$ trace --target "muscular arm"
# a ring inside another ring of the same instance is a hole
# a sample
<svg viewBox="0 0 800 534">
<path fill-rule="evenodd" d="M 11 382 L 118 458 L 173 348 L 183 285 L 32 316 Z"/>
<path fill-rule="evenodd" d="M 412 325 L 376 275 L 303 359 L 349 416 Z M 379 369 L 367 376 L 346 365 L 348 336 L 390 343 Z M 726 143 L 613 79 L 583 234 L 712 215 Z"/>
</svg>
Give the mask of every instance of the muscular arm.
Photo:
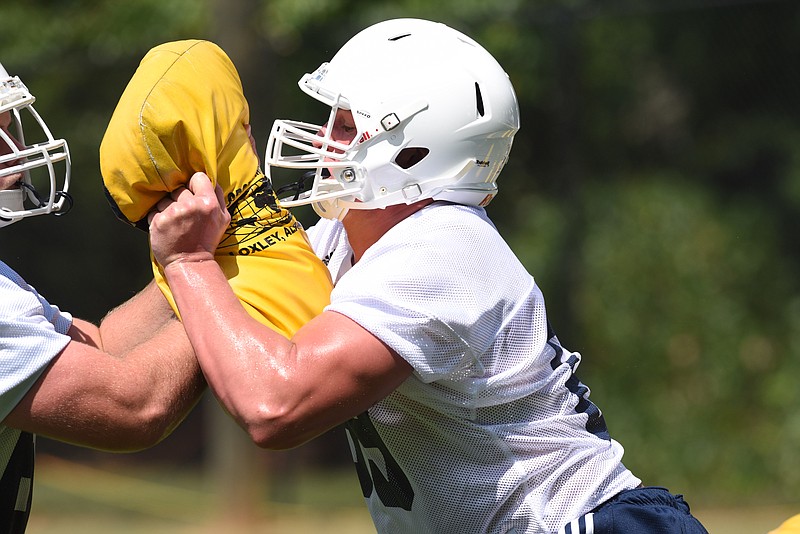
<svg viewBox="0 0 800 534">
<path fill-rule="evenodd" d="M 263 326 L 246 314 L 215 261 L 172 264 L 165 272 L 181 311 L 184 323 L 210 387 L 222 404 L 259 446 L 280 449 L 296 446 L 361 413 L 394 390 L 412 373 L 410 365 L 370 333 L 348 318 L 335 312 L 324 312 L 299 330 L 291 340 Z"/>
<path fill-rule="evenodd" d="M 166 201 L 159 208 L 165 210 L 150 222 L 153 251 L 182 251 L 177 254 L 159 256 L 198 359 L 211 389 L 233 417 L 259 446 L 278 449 L 296 446 L 361 413 L 399 386 L 412 372 L 411 366 L 378 339 L 348 318 L 335 312 L 324 312 L 305 325 L 290 340 L 250 318 L 238 300 L 212 255 L 220 234 L 227 224 L 223 201 L 213 202 L 214 191 L 206 177 L 195 200 L 187 191 L 175 195 L 179 202 L 170 207 Z M 193 177 L 189 188 L 199 185 Z"/>
<path fill-rule="evenodd" d="M 152 284 L 125 304 L 110 313 L 99 328 L 85 321 L 76 320 L 68 333 L 73 339 L 47 368 L 37 382 L 4 421 L 6 425 L 74 444 L 110 450 L 129 451 L 152 446 L 172 431 L 196 403 L 205 385 L 191 346 L 181 323 L 168 315 L 158 302 L 158 288 Z"/>
</svg>

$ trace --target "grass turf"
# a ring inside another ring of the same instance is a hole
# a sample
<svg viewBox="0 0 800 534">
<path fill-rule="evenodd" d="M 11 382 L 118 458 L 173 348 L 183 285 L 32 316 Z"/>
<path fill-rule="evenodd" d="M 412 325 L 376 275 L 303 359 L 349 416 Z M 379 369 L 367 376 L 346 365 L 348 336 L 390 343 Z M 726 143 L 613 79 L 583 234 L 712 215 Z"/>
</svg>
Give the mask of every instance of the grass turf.
<svg viewBox="0 0 800 534">
<path fill-rule="evenodd" d="M 272 496 L 258 489 L 242 487 L 211 491 L 212 485 L 198 472 L 178 472 L 150 467 L 135 470 L 70 462 L 56 457 L 43 455 L 37 459 L 33 509 L 27 534 L 108 534 L 208 534 L 222 532 L 229 534 L 289 534 L 315 532 L 330 534 L 366 534 L 375 532 L 363 501 L 355 474 L 351 472 L 300 472 L 292 475 L 291 489 L 273 483 Z M 693 511 L 712 534 L 765 534 L 789 517 L 800 512 L 800 502 L 795 505 L 720 507 L 694 507 Z M 276 486 L 285 488 L 280 492 L 273 491 Z"/>
</svg>

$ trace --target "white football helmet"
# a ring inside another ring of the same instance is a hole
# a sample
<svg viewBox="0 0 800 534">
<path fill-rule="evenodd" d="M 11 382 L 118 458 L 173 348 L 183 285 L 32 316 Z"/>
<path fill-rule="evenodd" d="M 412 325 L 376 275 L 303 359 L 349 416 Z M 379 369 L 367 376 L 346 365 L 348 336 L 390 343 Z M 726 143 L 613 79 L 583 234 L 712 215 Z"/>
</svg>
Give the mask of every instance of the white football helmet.
<svg viewBox="0 0 800 534">
<path fill-rule="evenodd" d="M 11 189 L 0 190 L 0 227 L 8 225 L 23 218 L 46 213 L 64 213 L 72 207 L 72 200 L 68 193 L 71 162 L 67 144 L 64 139 L 55 139 L 40 116 L 33 107 L 34 97 L 18 77 L 9 75 L 0 63 L 0 184 Z M 26 125 L 27 141 L 23 132 L 23 119 Z"/>
<path fill-rule="evenodd" d="M 415 19 L 398 19 L 377 23 L 354 36 L 329 61 L 298 81 L 301 90 L 331 108 L 327 124 L 332 124 L 339 109 L 351 110 L 358 133 L 348 145 L 331 139 L 332 128 L 290 120 L 275 120 L 267 145 L 265 163 L 271 179 L 276 167 L 306 171 L 300 180 L 285 187 L 275 184 L 284 207 L 312 204 L 320 217 L 342 219 L 349 209 L 373 209 L 430 198 L 483 207 L 497 194 L 496 180 L 508 157 L 514 136 L 519 128 L 519 109 L 515 92 L 505 71 L 485 49 L 469 37 L 441 23 Z"/>
</svg>

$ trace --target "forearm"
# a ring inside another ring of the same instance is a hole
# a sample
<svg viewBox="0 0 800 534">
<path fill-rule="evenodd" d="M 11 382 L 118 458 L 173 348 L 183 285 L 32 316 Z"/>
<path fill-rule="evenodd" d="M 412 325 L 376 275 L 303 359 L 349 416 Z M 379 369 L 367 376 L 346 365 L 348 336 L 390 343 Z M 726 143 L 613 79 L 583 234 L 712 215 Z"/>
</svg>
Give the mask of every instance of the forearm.
<svg viewBox="0 0 800 534">
<path fill-rule="evenodd" d="M 169 265 L 164 272 L 182 315 L 183 324 L 211 389 L 235 420 L 256 439 L 256 426 L 263 427 L 292 409 L 297 402 L 295 394 L 303 385 L 294 380 L 297 368 L 293 343 L 282 335 L 266 327 L 251 317 L 242 306 L 216 262 L 212 261 L 178 262 Z"/>
<path fill-rule="evenodd" d="M 166 268 L 166 276 L 178 304 L 185 327 L 210 388 L 231 415 L 259 446 L 274 449 L 291 448 L 311 439 L 364 411 L 391 392 L 411 374 L 411 367 L 370 333 L 345 316 L 332 312 L 324 312 L 299 329 L 291 340 L 252 319 L 242 307 L 217 264 L 211 261 L 173 263 Z"/>
<path fill-rule="evenodd" d="M 118 420 L 125 417 L 126 411 L 132 410 L 141 422 L 140 433 L 143 424 L 148 428 L 149 435 L 144 443 L 145 447 L 156 443 L 171 433 L 183 420 L 199 400 L 206 387 L 206 383 L 183 326 L 177 318 L 171 317 L 153 335 L 151 339 L 135 347 L 122 355 L 124 377 L 140 373 L 140 377 L 133 384 L 120 387 L 114 398 L 115 406 L 119 408 Z"/>
<path fill-rule="evenodd" d="M 110 311 L 103 319 L 99 327 L 99 334 L 102 348 L 107 352 L 118 355 L 126 352 L 152 338 L 154 334 L 170 320 L 175 317 L 167 301 L 155 283 L 151 281 L 145 288 L 130 299 Z"/>
<path fill-rule="evenodd" d="M 180 189 L 161 201 L 150 217 L 151 248 L 164 273 L 201 367 L 210 387 L 229 413 L 259 446 L 271 448 L 287 448 L 312 438 L 365 409 L 370 401 L 363 393 L 363 359 L 353 357 L 351 365 L 343 365 L 341 358 L 353 352 L 336 337 L 334 345 L 319 336 L 331 338 L 326 321 L 318 322 L 318 336 L 302 335 L 315 320 L 296 330 L 291 340 L 252 318 L 235 294 L 220 266 L 214 260 L 214 252 L 230 219 L 220 187 L 214 187 L 206 175 L 197 172 L 191 179 L 186 189 Z M 355 391 L 365 402 L 349 402 L 349 391 Z M 275 280 L 264 280 L 264 291 L 268 292 Z M 290 304 L 280 301 L 276 306 Z"/>
</svg>

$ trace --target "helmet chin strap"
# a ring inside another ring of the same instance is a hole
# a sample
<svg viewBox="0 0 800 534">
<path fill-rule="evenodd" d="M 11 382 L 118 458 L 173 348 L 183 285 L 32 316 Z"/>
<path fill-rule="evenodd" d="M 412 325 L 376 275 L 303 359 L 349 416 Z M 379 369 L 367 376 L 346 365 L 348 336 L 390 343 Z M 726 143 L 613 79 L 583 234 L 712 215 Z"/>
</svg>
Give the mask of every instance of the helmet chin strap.
<svg viewBox="0 0 800 534">
<path fill-rule="evenodd" d="M 314 210 L 320 217 L 328 219 L 334 219 L 342 221 L 345 216 L 348 212 L 350 208 L 341 205 L 338 201 L 338 199 L 333 199 L 314 203 L 313 202 L 312 207 Z"/>
<path fill-rule="evenodd" d="M 25 195 L 23 189 L 0 190 L 0 227 L 7 226 L 20 219 L 18 217 L 12 218 L 3 216 L 4 212 L 8 211 L 13 212 L 18 212 L 24 209 L 23 207 Z"/>
</svg>

